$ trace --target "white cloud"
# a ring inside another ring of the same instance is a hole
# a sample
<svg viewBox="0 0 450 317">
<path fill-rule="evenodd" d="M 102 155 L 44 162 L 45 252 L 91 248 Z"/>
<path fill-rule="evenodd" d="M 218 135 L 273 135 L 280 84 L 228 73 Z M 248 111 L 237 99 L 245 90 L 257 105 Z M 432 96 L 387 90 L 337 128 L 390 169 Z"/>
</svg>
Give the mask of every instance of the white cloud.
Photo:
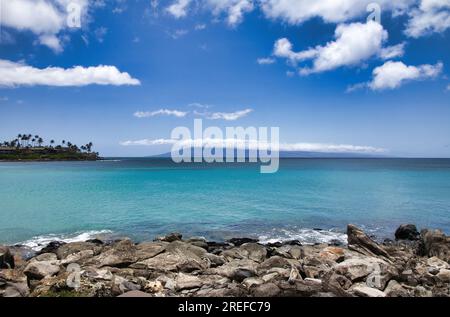
<svg viewBox="0 0 450 317">
<path fill-rule="evenodd" d="M 406 43 L 401 43 L 396 45 L 387 47 L 386 48 L 382 48 L 379 55 L 380 55 L 381 58 L 385 60 L 392 59 L 397 57 L 401 57 L 403 56 L 405 51 L 404 50 Z"/>
<path fill-rule="evenodd" d="M 62 87 L 73 86 L 77 87 L 95 84 L 100 85 L 140 85 L 139 80 L 132 78 L 127 72 L 121 72 L 114 66 L 105 66 L 87 67 L 77 66 L 66 69 L 58 67 L 37 68 L 24 64 L 0 59 L 0 87 L 34 86 L 39 85 Z"/>
<path fill-rule="evenodd" d="M 402 62 L 398 62 L 388 61 L 383 65 L 374 69 L 372 81 L 364 84 L 358 84 L 349 88 L 349 91 L 365 87 L 367 87 L 373 90 L 392 90 L 401 87 L 405 82 L 423 80 L 435 78 L 441 74 L 443 67 L 443 63 L 438 63 L 434 65 L 427 64 L 418 66 L 410 66 L 406 65 Z"/>
<path fill-rule="evenodd" d="M 167 12 L 176 18 L 181 18 L 186 16 L 187 14 L 188 8 L 192 1 L 193 0 L 177 0 L 172 4 L 166 8 Z"/>
<path fill-rule="evenodd" d="M 69 3 L 74 3 L 79 5 L 81 12 L 82 22 L 86 16 L 89 4 L 89 0 L 8 0 L 1 2 L 2 6 L 1 15 L 2 26 L 15 29 L 19 31 L 29 31 L 37 35 L 40 43 L 47 46 L 56 52 L 62 51 L 62 46 L 57 35 L 63 30 L 68 28 L 67 19 L 68 16 L 66 8 Z"/>
<path fill-rule="evenodd" d="M 261 65 L 269 65 L 275 63 L 275 59 L 267 57 L 268 58 L 259 58 L 257 59 L 257 63 Z"/>
<path fill-rule="evenodd" d="M 277 19 L 293 24 L 299 24 L 316 17 L 321 18 L 324 22 L 338 23 L 347 22 L 368 14 L 366 10 L 368 4 L 373 3 L 373 0 L 261 0 L 262 10 L 268 18 Z M 375 2 L 380 5 L 383 10 L 393 12 L 395 15 L 403 13 L 412 5 L 417 1 L 415 0 L 379 0 Z"/>
<path fill-rule="evenodd" d="M 123 146 L 149 146 L 172 145 L 180 142 L 180 147 L 217 147 L 254 150 L 266 150 L 274 147 L 275 144 L 256 140 L 238 139 L 233 138 L 229 139 L 225 139 L 217 138 L 213 139 L 209 138 L 203 139 L 188 139 L 181 141 L 173 139 L 146 139 L 131 141 L 133 140 L 126 141 L 119 143 Z M 377 154 L 385 153 L 386 149 L 369 146 L 363 146 L 340 144 L 303 143 L 279 143 L 279 151 L 294 152 L 309 152 L 332 153 L 354 153 Z"/>
<path fill-rule="evenodd" d="M 184 29 L 178 29 L 172 32 L 169 32 L 169 36 L 175 40 L 180 38 L 188 34 L 189 32 L 188 30 Z"/>
<path fill-rule="evenodd" d="M 63 27 L 64 21 L 64 17 L 55 5 L 47 1 L 41 0 L 9 0 L 7 1 L 2 1 L 2 23 L 4 26 L 11 27 L 18 30 L 29 30 L 37 34 L 54 33 L 52 34 L 59 32 Z"/>
<path fill-rule="evenodd" d="M 349 22 L 361 17 L 368 15 L 367 6 L 375 1 L 371 0 L 198 0 L 194 3 L 199 7 L 205 8 L 211 11 L 216 17 L 225 16 L 228 24 L 233 27 L 242 22 L 245 14 L 251 12 L 256 8 L 260 8 L 265 16 L 270 19 L 274 19 L 291 24 L 300 24 L 308 20 L 315 18 L 320 18 L 326 22 L 337 23 Z M 395 16 L 406 12 L 419 0 L 379 0 L 375 2 L 380 5 L 384 12 L 389 11 Z M 189 6 L 193 5 L 193 0 L 175 0 L 166 10 L 176 18 L 185 17 L 188 13 Z"/>
<path fill-rule="evenodd" d="M 176 110 L 160 109 L 155 111 L 149 112 L 145 112 L 139 111 L 134 113 L 134 116 L 140 118 L 144 118 L 157 116 L 159 115 L 174 116 L 179 118 L 184 117 L 189 113 L 187 112 L 180 111 Z"/>
<path fill-rule="evenodd" d="M 207 24 L 198 24 L 196 25 L 195 25 L 194 29 L 198 31 L 203 30 L 205 30 L 207 26 L 205 25 Z"/>
<path fill-rule="evenodd" d="M 244 14 L 250 12 L 254 9 L 254 5 L 253 0 L 206 0 L 206 4 L 212 11 L 214 15 L 218 16 L 224 13 L 227 17 L 227 23 L 231 26 L 235 26 L 241 22 L 242 22 Z"/>
<path fill-rule="evenodd" d="M 323 46 L 318 46 L 299 52 L 294 52 L 291 44 L 288 39 L 284 38 L 275 42 L 273 55 L 278 57 L 285 58 L 293 65 L 306 60 L 312 60 L 312 66 L 301 68 L 300 73 L 304 75 L 332 70 L 344 66 L 353 66 L 358 65 L 375 56 L 383 58 L 392 58 L 403 54 L 403 44 L 385 48 L 383 46 L 388 37 L 388 33 L 383 28 L 380 24 L 373 21 L 365 23 L 360 23 L 342 24 L 338 25 L 335 31 L 335 40 L 330 42 Z"/>
<path fill-rule="evenodd" d="M 407 25 L 405 32 L 410 37 L 416 38 L 433 33 L 440 33 L 445 31 L 450 28 L 450 0 L 421 0 L 419 8 L 412 10 L 409 15 L 410 19 Z"/>
<path fill-rule="evenodd" d="M 206 104 L 195 102 L 193 103 L 191 103 L 187 106 L 192 107 L 204 109 L 207 109 L 212 107 L 214 106 Z"/>
<path fill-rule="evenodd" d="M 5 102 L 9 100 L 9 98 L 5 96 L 1 97 L 0 98 L 0 102 Z"/>
<path fill-rule="evenodd" d="M 447 87 L 447 91 L 450 91 L 450 83 Z"/>
<path fill-rule="evenodd" d="M 276 41 L 274 46 L 274 50 L 273 52 L 274 56 L 288 59 L 293 65 L 297 64 L 297 62 L 302 61 L 313 58 L 317 55 L 317 51 L 314 49 L 312 49 L 300 52 L 293 52 L 293 46 L 287 38 L 283 38 Z"/>
<path fill-rule="evenodd" d="M 47 35 L 41 35 L 39 38 L 39 43 L 48 47 L 54 51 L 56 53 L 61 53 L 63 50 L 63 48 L 60 40 L 54 35 L 49 35 L 45 34 Z"/>
<path fill-rule="evenodd" d="M 242 110 L 234 112 L 227 113 L 225 112 L 215 112 L 211 113 L 207 112 L 203 113 L 200 113 L 196 111 L 194 113 L 197 115 L 206 117 L 208 119 L 213 120 L 217 120 L 234 121 L 244 117 L 253 112 L 253 109 L 244 109 L 246 110 Z"/>
</svg>

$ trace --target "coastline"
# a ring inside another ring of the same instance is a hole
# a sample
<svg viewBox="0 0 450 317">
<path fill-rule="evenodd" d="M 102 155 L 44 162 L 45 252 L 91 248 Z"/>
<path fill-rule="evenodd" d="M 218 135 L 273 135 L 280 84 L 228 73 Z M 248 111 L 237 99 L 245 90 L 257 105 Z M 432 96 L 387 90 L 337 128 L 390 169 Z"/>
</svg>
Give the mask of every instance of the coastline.
<svg viewBox="0 0 450 317">
<path fill-rule="evenodd" d="M 450 237 L 437 230 L 422 230 L 419 234 L 413 225 L 401 226 L 396 233 L 397 241 L 376 242 L 355 226 L 349 225 L 347 229 L 347 244 L 332 243 L 303 244 L 298 241 L 289 241 L 263 244 L 252 238 L 236 238 L 223 242 L 215 242 L 196 237 L 184 239 L 181 234 L 173 233 L 150 242 L 133 243 L 130 239 L 110 240 L 91 239 L 66 243 L 59 241 L 53 241 L 29 258 L 25 257 L 21 246 L 0 247 L 0 296 L 121 296 L 220 296 L 270 297 L 275 296 L 320 296 L 406 297 L 450 296 Z M 79 268 L 80 285 L 67 282 L 74 266 Z"/>
</svg>

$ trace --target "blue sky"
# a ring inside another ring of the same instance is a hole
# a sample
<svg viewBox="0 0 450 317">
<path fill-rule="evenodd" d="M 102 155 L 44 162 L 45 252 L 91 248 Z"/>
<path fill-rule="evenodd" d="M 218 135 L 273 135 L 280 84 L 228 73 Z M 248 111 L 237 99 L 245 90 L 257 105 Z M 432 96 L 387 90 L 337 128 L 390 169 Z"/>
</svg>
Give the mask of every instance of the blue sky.
<svg viewBox="0 0 450 317">
<path fill-rule="evenodd" d="M 381 9 L 381 24 L 367 21 L 366 5 L 373 1 L 355 0 L 320 0 L 314 2 L 302 0 L 237 0 L 103 1 L 73 0 L 81 9 L 81 28 L 68 28 L 66 8 L 71 0 L 2 0 L 2 25 L 0 51 L 0 139 L 9 139 L 22 132 L 41 135 L 58 141 L 63 139 L 82 144 L 92 140 L 97 151 L 106 156 L 139 156 L 165 152 L 168 146 L 138 145 L 123 146 L 124 141 L 151 144 L 154 139 L 169 139 L 171 130 L 178 126 L 192 127 L 194 118 L 203 118 L 207 126 L 279 126 L 281 142 L 289 144 L 338 145 L 361 146 L 368 149 L 385 149 L 389 155 L 401 156 L 450 157 L 450 82 L 448 78 L 450 61 L 450 0 L 421 0 L 377 1 Z"/>
</svg>

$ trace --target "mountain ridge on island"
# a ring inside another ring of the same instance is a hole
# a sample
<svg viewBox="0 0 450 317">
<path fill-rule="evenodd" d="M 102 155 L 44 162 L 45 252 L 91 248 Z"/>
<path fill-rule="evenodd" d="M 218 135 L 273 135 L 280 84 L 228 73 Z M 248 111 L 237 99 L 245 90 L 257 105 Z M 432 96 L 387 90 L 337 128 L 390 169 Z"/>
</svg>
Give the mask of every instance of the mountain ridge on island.
<svg viewBox="0 0 450 317">
<path fill-rule="evenodd" d="M 367 153 L 345 152 L 324 152 L 302 151 L 279 151 L 279 157 L 283 159 L 294 158 L 386 158 L 386 156 L 378 154 Z M 148 156 L 146 157 L 153 158 L 171 158 L 171 152 L 161 154 Z M 238 155 L 237 150 L 235 150 L 234 157 L 242 157 L 249 158 L 250 154 L 247 149 L 244 156 Z M 191 149 L 191 152 L 194 153 L 194 149 Z M 222 157 L 226 157 L 225 155 Z"/>
</svg>

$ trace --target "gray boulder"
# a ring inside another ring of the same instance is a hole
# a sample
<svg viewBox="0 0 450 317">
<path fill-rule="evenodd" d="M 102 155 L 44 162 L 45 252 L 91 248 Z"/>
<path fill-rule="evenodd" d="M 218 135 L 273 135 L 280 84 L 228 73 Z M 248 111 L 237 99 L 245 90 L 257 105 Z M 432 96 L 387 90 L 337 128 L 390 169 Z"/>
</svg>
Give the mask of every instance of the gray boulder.
<svg viewBox="0 0 450 317">
<path fill-rule="evenodd" d="M 46 277 L 52 276 L 57 274 L 60 270 L 60 269 L 59 265 L 58 265 L 53 262 L 49 261 L 31 261 L 25 268 L 24 270 L 24 274 L 30 279 L 40 280 Z"/>
<path fill-rule="evenodd" d="M 431 257 L 435 256 L 449 263 L 450 263 L 450 237 L 445 235 L 442 231 L 438 230 L 422 230 L 420 236 L 420 242 L 418 250 L 418 253 L 423 256 Z"/>
<path fill-rule="evenodd" d="M 100 254 L 93 259 L 93 261 L 97 266 L 101 267 L 105 266 L 116 267 L 125 267 L 137 261 L 136 251 L 136 247 L 130 240 L 126 239 L 119 242 L 115 244 L 108 250 Z"/>
<path fill-rule="evenodd" d="M 360 253 L 364 255 L 371 256 L 381 256 L 389 259 L 390 257 L 386 250 L 366 235 L 362 230 L 351 224 L 349 224 L 347 228 L 348 244 L 349 249 Z"/>
<path fill-rule="evenodd" d="M 177 232 L 173 232 L 175 233 L 171 233 L 165 236 L 156 238 L 155 241 L 171 242 L 177 241 L 181 241 L 182 239 L 182 234 Z"/>
<path fill-rule="evenodd" d="M 0 269 L 7 269 L 14 268 L 15 264 L 13 255 L 11 253 L 9 248 L 5 246 L 0 246 Z"/>
<path fill-rule="evenodd" d="M 395 236 L 396 240 L 417 240 L 420 234 L 417 229 L 415 225 L 411 224 L 404 224 L 400 226 L 399 226 L 395 233 Z"/>
<path fill-rule="evenodd" d="M 246 243 L 242 245 L 241 245 L 239 249 L 240 249 L 242 255 L 249 259 L 259 263 L 263 262 L 266 259 L 267 255 L 267 251 L 265 247 L 261 245 L 254 243 Z"/>
</svg>

